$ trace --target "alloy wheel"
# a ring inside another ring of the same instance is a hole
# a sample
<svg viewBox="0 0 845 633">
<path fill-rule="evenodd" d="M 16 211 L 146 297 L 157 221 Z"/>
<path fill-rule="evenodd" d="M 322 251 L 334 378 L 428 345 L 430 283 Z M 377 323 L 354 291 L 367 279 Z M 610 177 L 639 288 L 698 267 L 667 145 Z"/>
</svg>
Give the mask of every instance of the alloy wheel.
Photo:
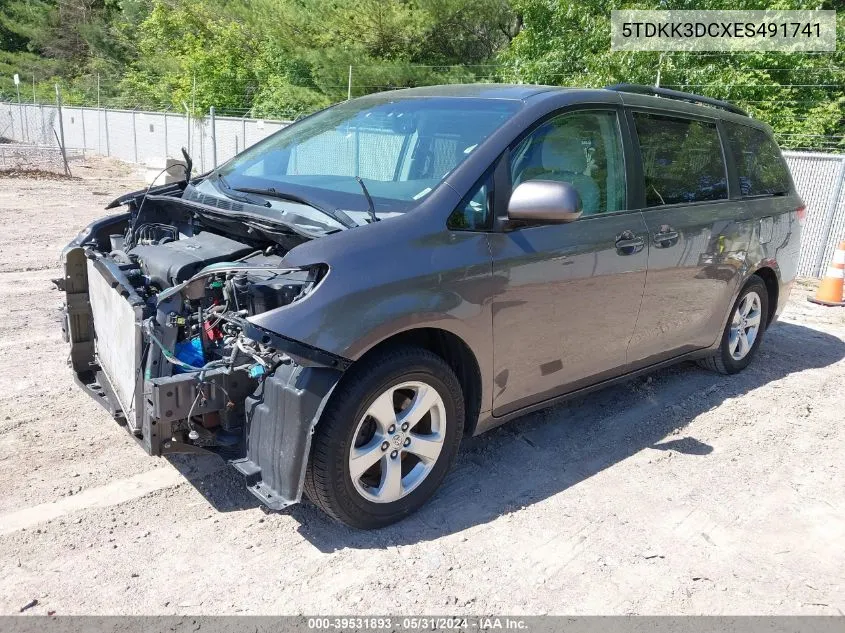
<svg viewBox="0 0 845 633">
<path fill-rule="evenodd" d="M 746 357 L 753 346 L 758 335 L 761 322 L 762 302 L 758 292 L 750 291 L 743 298 L 737 306 L 732 317 L 729 338 L 729 351 L 733 359 L 739 361 Z"/>
<path fill-rule="evenodd" d="M 421 381 L 408 381 L 390 387 L 374 400 L 358 423 L 348 458 L 349 473 L 356 491 L 367 500 L 377 503 L 390 503 L 405 497 L 421 484 L 432 471 L 443 448 L 445 436 L 446 417 L 444 401 L 435 388 Z"/>
</svg>

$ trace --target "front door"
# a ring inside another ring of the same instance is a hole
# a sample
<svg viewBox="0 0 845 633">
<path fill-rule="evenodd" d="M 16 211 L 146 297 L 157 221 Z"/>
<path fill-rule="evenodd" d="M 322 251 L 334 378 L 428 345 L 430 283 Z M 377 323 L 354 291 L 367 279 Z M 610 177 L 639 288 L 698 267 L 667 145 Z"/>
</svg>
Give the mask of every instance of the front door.
<svg viewBox="0 0 845 633">
<path fill-rule="evenodd" d="M 498 279 L 501 290 L 493 299 L 494 363 L 493 415 L 502 415 L 625 371 L 627 347 L 634 329 L 644 289 L 648 254 L 647 229 L 641 212 L 626 212 L 626 180 L 618 113 L 614 110 L 587 110 L 561 114 L 543 123 L 511 151 L 511 185 L 532 179 L 569 181 L 577 190 L 583 203 L 583 217 L 568 224 L 527 226 L 490 235 L 494 279 Z"/>
</svg>

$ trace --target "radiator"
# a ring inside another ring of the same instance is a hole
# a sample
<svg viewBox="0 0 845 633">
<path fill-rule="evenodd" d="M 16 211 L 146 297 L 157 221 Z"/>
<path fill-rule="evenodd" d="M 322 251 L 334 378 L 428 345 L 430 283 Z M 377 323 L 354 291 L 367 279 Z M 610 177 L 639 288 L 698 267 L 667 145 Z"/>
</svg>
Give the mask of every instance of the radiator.
<svg viewBox="0 0 845 633">
<path fill-rule="evenodd" d="M 140 397 L 136 396 L 141 370 L 141 344 L 140 315 L 136 313 L 136 308 L 120 294 L 96 268 L 93 261 L 89 259 L 87 263 L 88 272 L 89 296 L 94 324 L 96 357 L 121 410 L 130 426 L 137 428 L 138 417 L 135 411 L 141 408 Z"/>
</svg>

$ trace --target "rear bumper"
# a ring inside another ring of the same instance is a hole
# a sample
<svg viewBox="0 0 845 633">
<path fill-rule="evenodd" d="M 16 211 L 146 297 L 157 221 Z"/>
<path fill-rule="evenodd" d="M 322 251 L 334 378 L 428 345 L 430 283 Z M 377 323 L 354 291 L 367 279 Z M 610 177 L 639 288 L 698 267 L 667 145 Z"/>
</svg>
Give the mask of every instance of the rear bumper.
<svg viewBox="0 0 845 633">
<path fill-rule="evenodd" d="M 312 432 L 348 361 L 265 331 L 255 333 L 287 353 L 287 360 L 261 381 L 251 378 L 246 371 L 211 369 L 204 374 L 202 392 L 195 372 L 173 374 L 157 345 L 150 345 L 149 328 L 166 345 L 172 345 L 168 328 L 159 326 L 168 307 L 151 305 L 137 296 L 120 269 L 77 247 L 65 251 L 65 277 L 58 285 L 67 294 L 62 321 L 63 338 L 71 345 L 70 363 L 77 383 L 130 432 L 148 454 L 158 456 L 182 452 L 217 453 L 245 476 L 248 489 L 270 508 L 279 509 L 300 501 Z M 215 423 L 208 433 L 191 439 L 187 418 L 201 415 Z"/>
<path fill-rule="evenodd" d="M 777 306 L 774 309 L 770 323 L 768 325 L 775 323 L 788 305 L 789 300 L 794 284 L 794 279 L 789 281 L 780 281 L 779 285 Z"/>
</svg>

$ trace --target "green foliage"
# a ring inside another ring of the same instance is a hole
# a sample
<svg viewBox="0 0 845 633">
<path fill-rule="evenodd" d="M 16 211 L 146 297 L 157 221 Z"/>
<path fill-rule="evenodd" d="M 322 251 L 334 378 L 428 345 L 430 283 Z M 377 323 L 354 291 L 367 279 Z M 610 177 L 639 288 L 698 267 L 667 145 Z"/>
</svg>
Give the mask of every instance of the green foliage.
<svg viewBox="0 0 845 633">
<path fill-rule="evenodd" d="M 396 88 L 445 83 L 493 81 L 598 87 L 619 82 L 654 84 L 660 74 L 660 85 L 731 100 L 774 126 L 784 147 L 845 148 L 845 12 L 839 11 L 838 53 L 814 55 L 776 53 L 722 54 L 611 52 L 608 39 L 611 8 L 760 9 L 839 8 L 841 0 L 456 0 L 142 0 L 3 0 L 0 4 L 0 98 L 14 97 L 13 72 L 23 78 L 22 98 L 31 100 L 33 77 L 38 100 L 53 101 L 53 83 L 61 82 L 66 103 L 96 103 L 116 107 L 168 108 L 202 114 L 213 104 L 221 114 L 252 115 L 268 118 L 300 116 L 347 97 L 349 66 L 352 70 L 352 96 Z"/>
<path fill-rule="evenodd" d="M 817 55 L 779 53 L 719 54 L 636 52 L 610 52 L 610 9 L 801 9 L 834 8 L 835 0 L 822 3 L 797 0 L 697 0 L 621 2 L 599 2 L 595 0 L 514 0 L 515 9 L 523 15 L 524 27 L 500 57 L 505 66 L 504 77 L 512 81 L 594 87 L 617 83 L 655 84 L 659 78 L 661 86 L 714 97 L 737 103 L 753 116 L 772 124 L 783 146 L 835 150 L 845 149 L 845 17 L 845 11 L 838 14 L 837 53 Z"/>
<path fill-rule="evenodd" d="M 198 115 L 213 105 L 222 113 L 280 117 L 306 113 L 347 97 L 349 66 L 353 66 L 353 96 L 384 89 L 475 80 L 482 74 L 482 67 L 470 70 L 463 66 L 488 62 L 512 36 L 516 19 L 507 0 L 365 0 L 353 4 L 327 0 L 107 0 L 99 13 L 77 31 L 83 35 L 89 59 L 76 73 L 65 72 L 65 85 L 81 86 L 82 93 L 91 99 L 92 77 L 102 75 L 101 102 L 109 106 L 187 109 Z M 98 0 L 54 0 L 60 2 L 94 2 Z"/>
<path fill-rule="evenodd" d="M 140 25 L 136 33 L 139 59 L 124 76 L 120 86 L 120 94 L 142 106 L 188 108 L 195 114 L 205 113 L 212 104 L 223 110 L 240 107 L 245 93 L 255 83 L 255 76 L 249 61 L 255 58 L 255 47 L 243 26 L 214 12 L 216 8 L 211 2 L 192 2 L 182 7 L 175 7 L 166 2 L 156 1 L 149 15 Z"/>
<path fill-rule="evenodd" d="M 286 119 L 294 119 L 330 105 L 331 102 L 327 96 L 314 89 L 291 84 L 285 81 L 285 77 L 272 76 L 262 85 L 255 97 L 255 102 L 251 114 L 255 117 L 282 117 Z"/>
</svg>

